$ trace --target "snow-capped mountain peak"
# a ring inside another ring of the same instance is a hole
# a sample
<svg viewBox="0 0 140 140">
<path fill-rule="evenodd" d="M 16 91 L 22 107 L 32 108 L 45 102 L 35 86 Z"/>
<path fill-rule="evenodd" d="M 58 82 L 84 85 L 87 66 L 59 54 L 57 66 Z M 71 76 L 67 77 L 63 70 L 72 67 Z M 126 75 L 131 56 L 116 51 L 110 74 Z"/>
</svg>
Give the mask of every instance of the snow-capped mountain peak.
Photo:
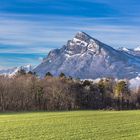
<svg viewBox="0 0 140 140">
<path fill-rule="evenodd" d="M 135 48 L 134 47 L 134 51 L 140 51 L 140 46 L 139 46 Z"/>
<path fill-rule="evenodd" d="M 92 53 L 96 54 L 97 53 L 98 55 L 99 51 L 101 51 L 101 46 L 102 48 L 102 51 L 104 46 L 105 45 L 101 45 L 103 46 L 99 45 L 102 44 L 101 42 L 95 39 L 83 32 L 78 32 L 74 37 L 74 38 L 68 41 L 66 45 L 64 45 L 65 47 L 65 52 L 69 55 L 81 54 L 88 53 Z"/>
<path fill-rule="evenodd" d="M 21 66 L 20 65 L 19 69 L 23 69 L 27 72 L 32 71 L 33 67 L 31 64 L 27 64 L 29 65 Z"/>
<path fill-rule="evenodd" d="M 42 77 L 48 72 L 51 72 L 54 76 L 58 76 L 61 72 L 65 73 L 67 76 L 71 76 L 77 78 L 77 77 L 83 79 L 92 79 L 105 77 L 126 78 L 130 79 L 131 78 L 135 78 L 140 72 L 140 58 L 135 56 L 130 53 L 129 54 L 127 49 L 126 49 L 122 51 L 118 50 L 115 49 L 93 38 L 87 34 L 83 32 L 78 32 L 72 39 L 68 41 L 66 45 L 59 49 L 52 50 L 40 65 L 36 67 L 33 71 L 35 72 Z"/>
<path fill-rule="evenodd" d="M 127 52 L 131 51 L 127 48 L 123 47 L 119 49 L 126 52 Z"/>
<path fill-rule="evenodd" d="M 18 71 L 22 69 L 26 71 L 27 72 L 34 70 L 33 69 L 32 65 L 28 64 L 30 65 L 28 65 L 17 67 L 6 69 L 4 69 L 0 70 L 0 75 L 10 76 L 10 77 L 15 75 Z"/>
<path fill-rule="evenodd" d="M 90 40 L 92 37 L 87 34 L 84 32 L 79 32 L 75 35 L 75 39 L 76 38 L 80 40 L 82 40 L 86 42 Z"/>
</svg>

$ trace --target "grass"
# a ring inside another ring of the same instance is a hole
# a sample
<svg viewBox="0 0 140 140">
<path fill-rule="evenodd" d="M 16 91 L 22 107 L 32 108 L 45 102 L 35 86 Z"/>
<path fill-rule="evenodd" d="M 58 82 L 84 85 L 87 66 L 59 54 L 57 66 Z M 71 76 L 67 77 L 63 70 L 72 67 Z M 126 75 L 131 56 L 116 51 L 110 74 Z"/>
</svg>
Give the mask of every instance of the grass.
<svg viewBox="0 0 140 140">
<path fill-rule="evenodd" d="M 13 139 L 20 140 L 56 140 L 140 140 L 140 111 L 73 111 L 71 112 L 50 112 L 16 113 L 1 113 L 0 116 L 0 139 L 3 140 L 15 140 Z"/>
</svg>

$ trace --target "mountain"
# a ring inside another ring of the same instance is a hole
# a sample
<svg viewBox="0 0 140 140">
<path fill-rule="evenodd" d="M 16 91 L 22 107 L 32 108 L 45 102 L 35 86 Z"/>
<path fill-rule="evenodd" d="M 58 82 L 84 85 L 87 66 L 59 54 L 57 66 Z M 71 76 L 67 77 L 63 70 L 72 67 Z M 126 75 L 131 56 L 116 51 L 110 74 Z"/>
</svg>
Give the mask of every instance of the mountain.
<svg viewBox="0 0 140 140">
<path fill-rule="evenodd" d="M 73 39 L 69 40 L 66 45 L 65 44 L 62 48 L 53 50 L 49 52 L 48 56 L 44 59 L 42 63 L 36 67 L 33 71 L 35 72 L 41 77 L 45 76 L 46 72 L 51 72 L 54 76 L 58 76 L 61 72 L 65 73 L 67 76 L 71 76 L 76 78 L 87 79 L 92 79 L 106 77 L 113 77 L 121 79 L 122 78 L 126 78 L 130 79 L 138 76 L 140 72 L 140 57 L 134 55 L 125 51 L 119 50 L 117 50 L 93 38 L 87 34 L 83 32 L 78 32 Z"/>
<path fill-rule="evenodd" d="M 30 65 L 28 65 L 24 66 L 16 67 L 8 69 L 4 69 L 0 70 L 0 75 L 14 76 L 18 71 L 22 69 L 26 71 L 27 72 L 34 70 L 32 69 L 34 68 Z"/>
<path fill-rule="evenodd" d="M 127 53 L 137 57 L 140 57 L 140 47 L 137 47 L 133 49 L 129 49 L 124 47 L 120 48 L 119 49 L 119 50 L 125 53 Z"/>
</svg>

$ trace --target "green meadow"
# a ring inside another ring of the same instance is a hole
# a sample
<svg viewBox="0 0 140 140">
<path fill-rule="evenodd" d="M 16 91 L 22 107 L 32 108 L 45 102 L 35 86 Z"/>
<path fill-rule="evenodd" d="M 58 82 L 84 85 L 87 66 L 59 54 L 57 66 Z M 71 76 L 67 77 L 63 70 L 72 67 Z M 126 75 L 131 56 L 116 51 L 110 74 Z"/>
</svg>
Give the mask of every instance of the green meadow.
<svg viewBox="0 0 140 140">
<path fill-rule="evenodd" d="M 140 140 L 140 111 L 73 111 L 69 112 L 38 112 L 10 113 L 1 113 L 0 116 L 0 139 L 3 140 L 59 140 Z"/>
</svg>

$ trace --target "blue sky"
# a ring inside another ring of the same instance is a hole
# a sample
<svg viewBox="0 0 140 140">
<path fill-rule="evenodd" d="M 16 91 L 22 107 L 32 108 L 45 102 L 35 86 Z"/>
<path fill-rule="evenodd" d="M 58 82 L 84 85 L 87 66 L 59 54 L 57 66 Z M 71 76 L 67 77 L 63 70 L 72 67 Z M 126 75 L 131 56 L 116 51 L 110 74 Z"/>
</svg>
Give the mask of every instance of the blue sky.
<svg viewBox="0 0 140 140">
<path fill-rule="evenodd" d="M 50 50 L 55 48 L 59 48 L 63 45 L 70 39 L 79 31 L 83 31 L 115 48 L 124 47 L 132 48 L 136 47 L 140 45 L 140 0 L 4 0 L 0 2 L 0 69 L 5 68 L 23 65 L 30 64 L 36 65 L 40 63 L 43 57 L 47 55 Z"/>
</svg>

